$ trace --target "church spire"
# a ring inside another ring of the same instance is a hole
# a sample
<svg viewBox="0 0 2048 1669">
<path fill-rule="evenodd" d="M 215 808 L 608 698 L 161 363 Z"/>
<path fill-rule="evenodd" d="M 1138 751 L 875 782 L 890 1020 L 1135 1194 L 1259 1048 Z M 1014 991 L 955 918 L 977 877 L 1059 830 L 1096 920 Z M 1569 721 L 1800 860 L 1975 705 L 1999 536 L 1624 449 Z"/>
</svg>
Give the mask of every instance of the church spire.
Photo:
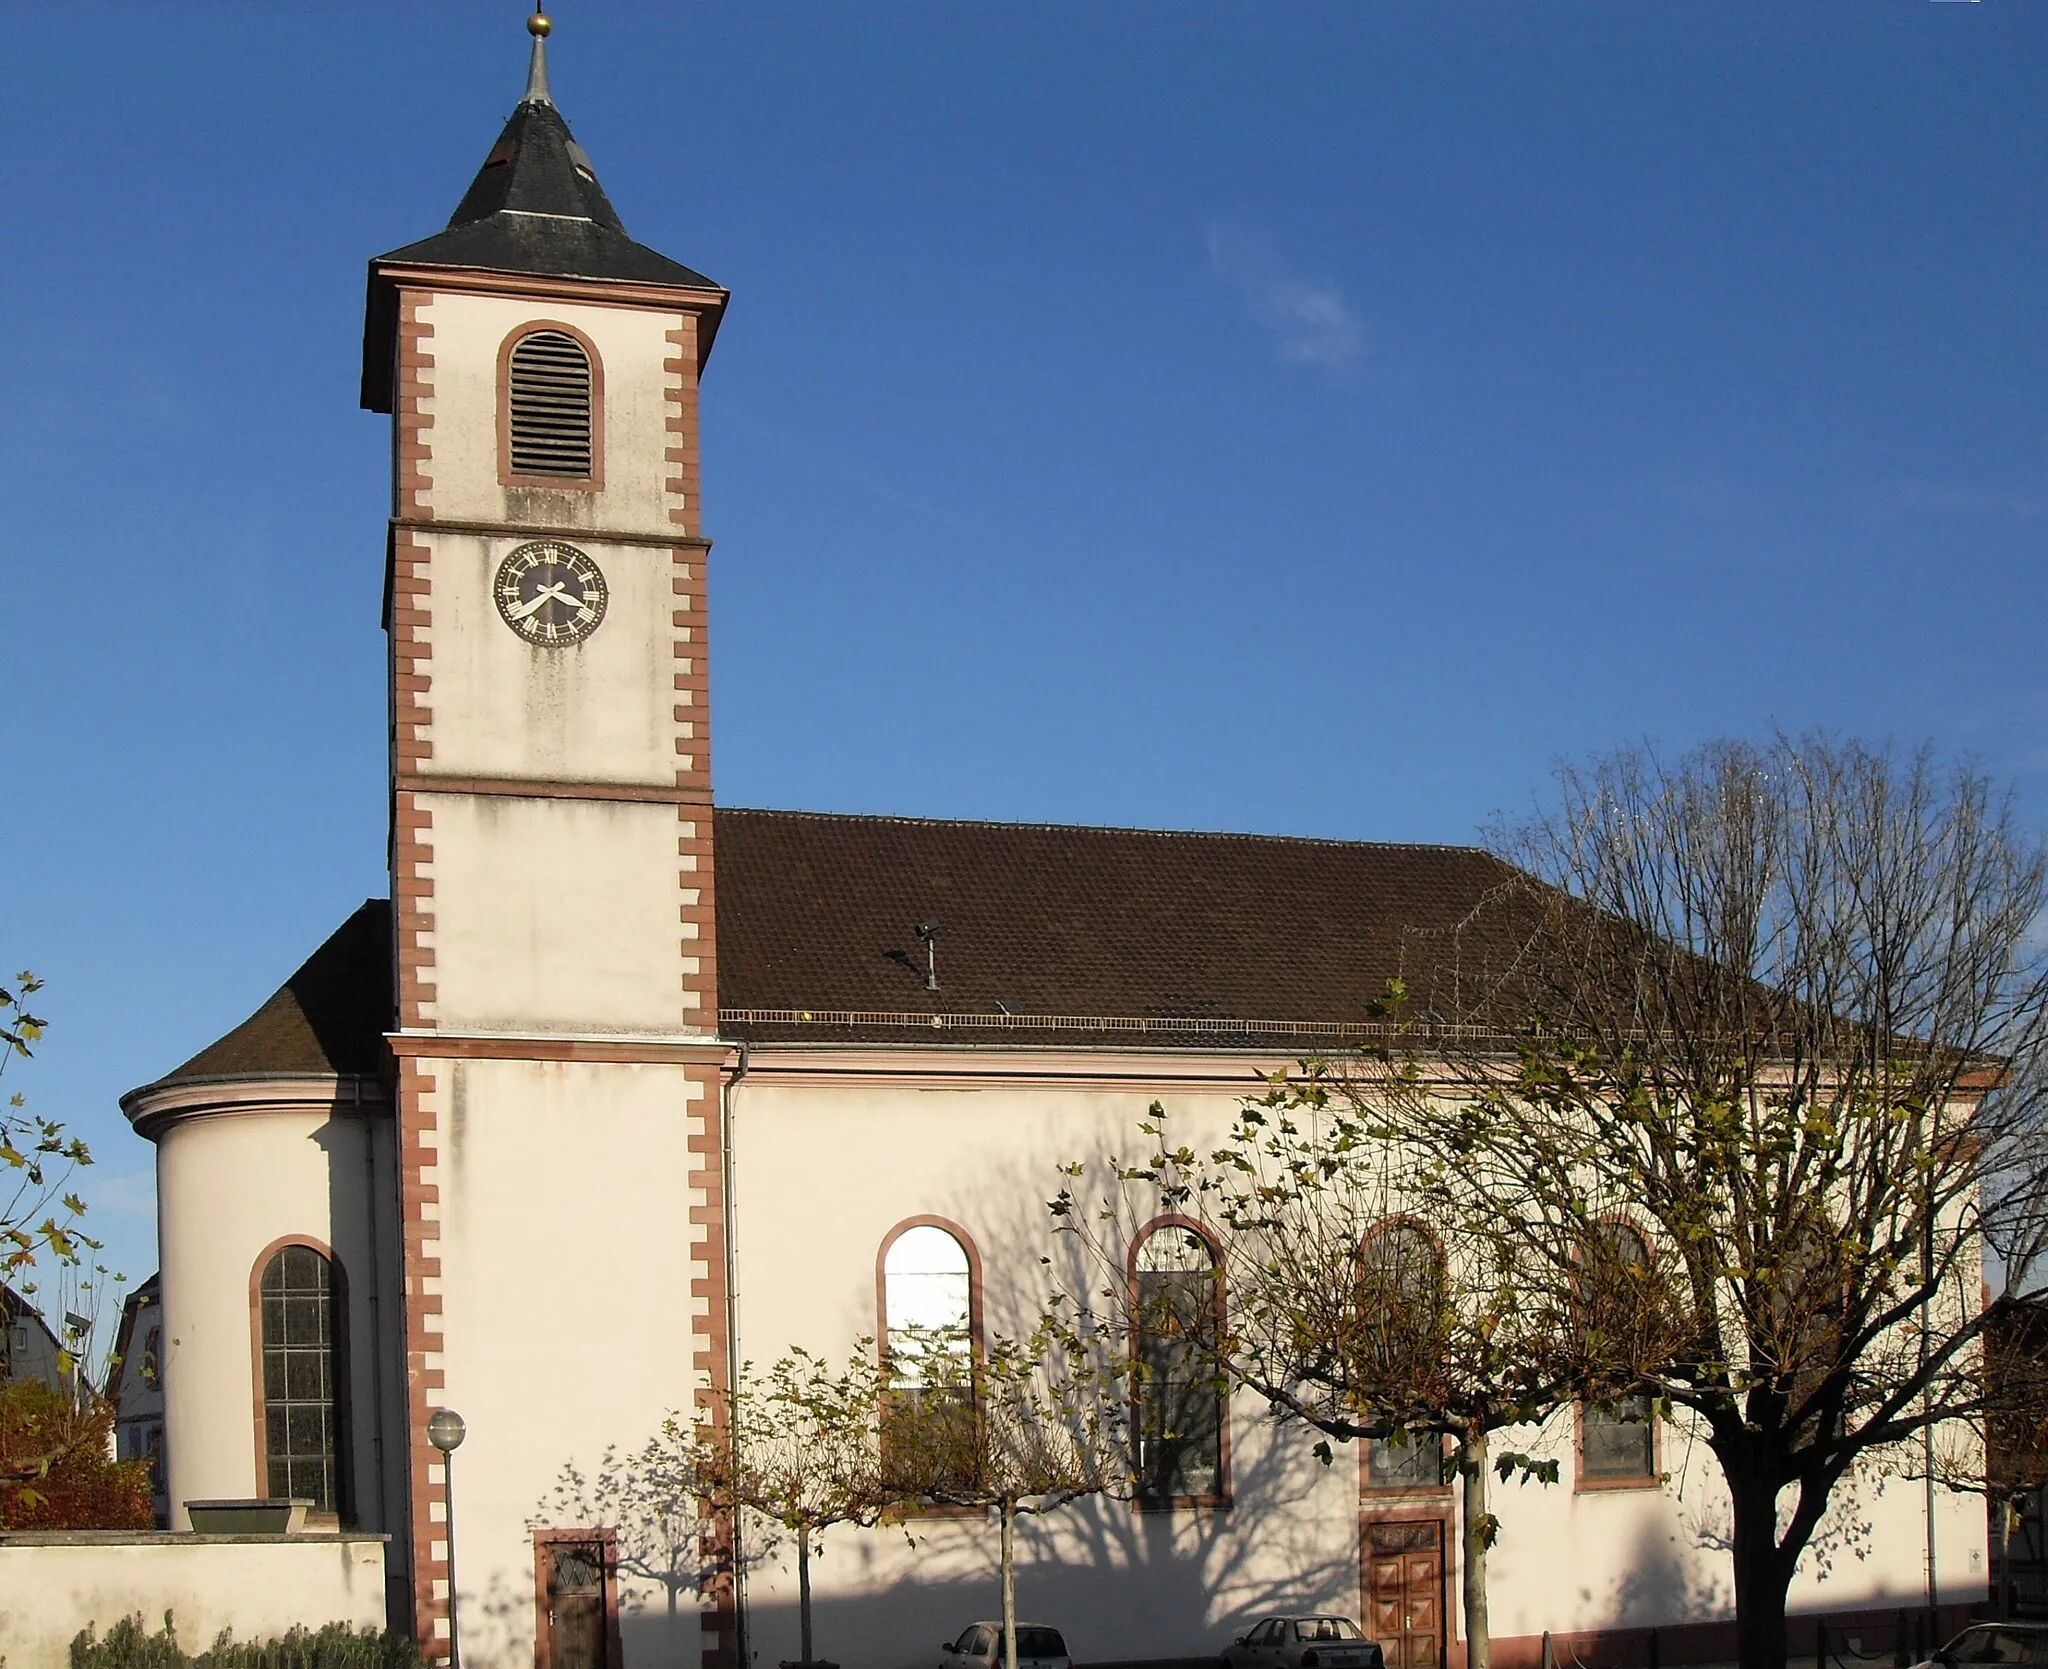
<svg viewBox="0 0 2048 1669">
<path fill-rule="evenodd" d="M 533 42 L 526 88 L 443 231 L 373 260 L 369 317 L 366 325 L 363 400 L 370 409 L 389 411 L 392 397 L 390 342 L 396 319 L 396 294 L 388 268 L 441 268 L 653 286 L 696 293 L 699 357 L 709 352 L 726 296 L 713 280 L 631 239 L 596 176 L 594 166 L 552 98 L 545 47 L 553 22 L 539 7 L 525 20 Z"/>
<path fill-rule="evenodd" d="M 552 105 L 548 82 L 545 42 L 552 29 L 552 21 L 541 8 L 540 0 L 536 0 L 535 12 L 527 20 L 527 28 L 533 38 L 528 79 L 523 103 Z"/>
</svg>

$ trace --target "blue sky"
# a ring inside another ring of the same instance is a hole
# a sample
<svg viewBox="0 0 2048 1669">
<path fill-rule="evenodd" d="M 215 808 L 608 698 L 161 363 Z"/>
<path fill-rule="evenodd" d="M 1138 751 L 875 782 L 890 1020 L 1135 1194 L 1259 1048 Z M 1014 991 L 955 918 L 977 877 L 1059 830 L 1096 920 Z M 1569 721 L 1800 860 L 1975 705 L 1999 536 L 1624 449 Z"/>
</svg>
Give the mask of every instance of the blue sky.
<svg viewBox="0 0 2048 1669">
<path fill-rule="evenodd" d="M 1530 795 L 1556 756 L 1815 725 L 1973 753 L 2048 823 L 2048 682 L 2038 652 L 2048 594 L 2048 273 L 2048 9 L 2034 0 L 1806 5 L 927 4 L 558 5 L 555 92 L 633 234 L 734 290 L 704 391 L 717 792 L 725 803 L 1457 842 Z M 382 557 L 387 431 L 355 404 L 365 259 L 442 225 L 524 84 L 519 4 L 335 5 L 8 6 L 4 466 L 11 530 L 0 964 L 43 972 L 51 1037 L 16 1086 L 95 1141 L 94 1220 L 131 1276 L 152 1269 L 150 1156 L 114 1103 L 244 1017 L 362 897 L 384 893 Z"/>
</svg>

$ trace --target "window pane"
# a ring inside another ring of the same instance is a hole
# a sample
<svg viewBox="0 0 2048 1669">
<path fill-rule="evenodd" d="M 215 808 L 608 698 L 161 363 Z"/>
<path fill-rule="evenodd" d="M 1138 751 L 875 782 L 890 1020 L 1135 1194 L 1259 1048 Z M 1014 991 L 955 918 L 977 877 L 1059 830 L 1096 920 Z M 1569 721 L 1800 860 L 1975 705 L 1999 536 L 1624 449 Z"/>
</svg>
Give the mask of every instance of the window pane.
<svg viewBox="0 0 2048 1669">
<path fill-rule="evenodd" d="M 309 1497 L 319 1511 L 337 1511 L 338 1443 L 334 1380 L 334 1352 L 337 1322 L 331 1268 L 323 1255 L 307 1246 L 283 1248 L 264 1270 L 260 1283 L 267 1486 L 273 1494 Z"/>
<path fill-rule="evenodd" d="M 1644 1478 L 1655 1476 L 1654 1411 L 1647 1396 L 1622 1397 L 1606 1407 L 1583 1406 L 1581 1410 L 1581 1465 L 1584 1476 L 1597 1479 Z"/>
<path fill-rule="evenodd" d="M 969 1262 L 964 1246 L 948 1231 L 930 1224 L 909 1228 L 891 1243 L 884 1259 L 884 1323 L 900 1386 L 965 1383 L 971 1352 L 971 1295 Z"/>
<path fill-rule="evenodd" d="M 1218 1275 L 1209 1243 L 1186 1229 L 1167 1227 L 1150 1233 L 1136 1250 L 1135 1320 L 1138 1331 L 1137 1460 L 1142 1494 L 1155 1499 L 1214 1496 L 1220 1493 L 1224 1396 L 1207 1343 L 1221 1319 Z"/>
<path fill-rule="evenodd" d="M 1405 1434 L 1394 1438 L 1368 1440 L 1367 1459 L 1368 1487 L 1379 1489 L 1434 1489 L 1442 1486 L 1441 1443 L 1433 1434 Z"/>
</svg>

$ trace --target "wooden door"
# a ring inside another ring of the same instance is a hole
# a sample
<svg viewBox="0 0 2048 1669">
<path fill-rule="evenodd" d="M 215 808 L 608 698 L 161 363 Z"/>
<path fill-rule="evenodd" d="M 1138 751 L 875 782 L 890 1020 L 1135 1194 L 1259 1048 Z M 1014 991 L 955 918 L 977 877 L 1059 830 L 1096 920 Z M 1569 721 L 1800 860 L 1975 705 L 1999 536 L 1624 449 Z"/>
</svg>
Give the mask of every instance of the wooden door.
<svg viewBox="0 0 2048 1669">
<path fill-rule="evenodd" d="M 537 1584 L 541 1613 L 537 1635 L 536 1669 L 617 1669 L 610 1655 L 610 1620 L 607 1599 L 607 1548 L 602 1540 L 560 1537 L 536 1542 Z"/>
<path fill-rule="evenodd" d="M 1387 1669 L 1444 1669 L 1444 1522 L 1433 1520 L 1367 1521 L 1361 1541 L 1368 1632 L 1382 1645 Z"/>
</svg>

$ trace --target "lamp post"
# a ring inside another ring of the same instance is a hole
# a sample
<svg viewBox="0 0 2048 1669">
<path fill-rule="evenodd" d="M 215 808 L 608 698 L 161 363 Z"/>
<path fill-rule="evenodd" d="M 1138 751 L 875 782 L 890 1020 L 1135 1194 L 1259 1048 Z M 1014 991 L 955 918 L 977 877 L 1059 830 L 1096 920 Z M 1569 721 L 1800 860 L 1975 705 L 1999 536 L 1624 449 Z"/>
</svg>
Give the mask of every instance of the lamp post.
<svg viewBox="0 0 2048 1669">
<path fill-rule="evenodd" d="M 452 1478 L 452 1454 L 464 1440 L 466 1429 L 463 1419 L 453 1410 L 443 1408 L 432 1412 L 426 1427 L 427 1441 L 443 1455 L 448 1579 L 448 1616 L 450 1628 L 449 1669 L 460 1669 L 454 1534 L 454 1520 Z"/>
</svg>

